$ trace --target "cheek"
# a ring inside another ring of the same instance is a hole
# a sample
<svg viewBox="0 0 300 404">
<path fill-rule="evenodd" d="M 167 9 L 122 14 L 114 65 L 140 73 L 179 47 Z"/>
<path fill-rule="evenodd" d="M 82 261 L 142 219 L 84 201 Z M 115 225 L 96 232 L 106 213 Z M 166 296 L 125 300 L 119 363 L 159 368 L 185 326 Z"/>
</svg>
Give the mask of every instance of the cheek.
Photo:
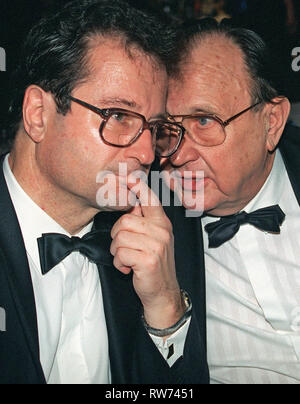
<svg viewBox="0 0 300 404">
<path fill-rule="evenodd" d="M 225 147 L 215 154 L 213 158 L 207 163 L 211 165 L 215 178 L 216 184 L 220 190 L 226 194 L 231 194 L 238 193 L 247 181 L 255 176 L 260 170 L 266 154 L 262 138 L 256 137 L 254 133 L 249 133 L 237 142 L 224 145 Z M 235 133 L 235 138 L 238 139 L 238 137 Z"/>
<path fill-rule="evenodd" d="M 69 137 L 62 135 L 52 139 L 47 139 L 38 149 L 38 157 L 44 173 L 48 179 L 55 184 L 57 184 L 64 189 L 69 189 L 71 184 L 75 182 L 79 183 L 80 180 L 86 176 L 84 168 L 81 159 L 84 154 L 80 150 L 75 148 L 73 143 Z"/>
<path fill-rule="evenodd" d="M 228 145 L 230 147 L 223 145 L 213 148 L 206 153 L 202 149 L 202 157 L 205 162 L 206 167 L 205 171 L 205 175 L 208 179 L 206 187 L 206 192 L 209 193 L 220 192 L 227 195 L 233 191 L 244 171 L 244 167 L 248 165 L 247 161 L 248 157 L 236 151 L 233 147 Z"/>
<path fill-rule="evenodd" d="M 91 198 L 95 196 L 97 189 L 97 176 L 99 172 L 109 169 L 112 161 L 116 160 L 119 150 L 105 145 L 100 138 L 98 129 L 94 127 L 92 128 L 87 125 L 72 123 L 72 125 L 63 124 L 52 129 L 44 141 L 38 146 L 38 155 L 40 164 L 47 179 L 67 191 L 83 196 Z"/>
</svg>

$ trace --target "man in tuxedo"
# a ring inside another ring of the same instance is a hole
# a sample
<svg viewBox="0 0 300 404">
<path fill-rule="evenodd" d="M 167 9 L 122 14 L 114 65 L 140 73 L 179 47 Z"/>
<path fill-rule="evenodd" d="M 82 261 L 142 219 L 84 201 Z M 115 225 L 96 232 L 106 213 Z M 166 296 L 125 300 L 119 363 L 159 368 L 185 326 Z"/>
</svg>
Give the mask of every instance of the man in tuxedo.
<svg viewBox="0 0 300 404">
<path fill-rule="evenodd" d="M 136 170 L 148 175 L 155 156 L 156 136 L 170 129 L 170 124 L 164 120 L 167 85 L 167 69 L 172 40 L 161 23 L 153 17 L 130 7 L 121 1 L 106 1 L 89 0 L 72 2 L 56 15 L 43 20 L 33 28 L 25 42 L 20 64 L 14 78 L 15 89 L 10 108 L 11 129 L 15 137 L 12 151 L 1 160 L 0 201 L 0 307 L 3 314 L 0 335 L 0 383 L 26 384 L 183 383 L 208 383 L 205 347 L 205 325 L 202 306 L 197 303 L 193 311 L 190 299 L 203 284 L 203 276 L 198 273 L 184 274 L 192 268 L 181 262 L 175 267 L 172 227 L 159 202 L 152 206 L 146 203 L 146 198 L 155 196 L 145 183 L 140 182 L 138 191 L 131 175 Z M 112 174 L 118 180 L 108 196 L 116 202 L 107 204 L 99 197 L 102 185 L 100 177 L 103 172 Z M 188 330 L 188 341 L 176 336 L 183 329 Z"/>
<path fill-rule="evenodd" d="M 263 41 L 252 31 L 230 27 L 228 22 L 220 25 L 210 19 L 183 26 L 178 45 L 178 71 L 171 76 L 167 108 L 171 120 L 181 124 L 185 133 L 173 138 L 162 152 L 167 158 L 161 160 L 166 177 L 179 178 L 170 184 L 186 200 L 188 196 L 199 197 L 204 193 L 204 214 L 201 219 L 193 219 L 195 228 L 204 236 L 197 248 L 205 261 L 208 329 L 207 340 L 211 382 L 218 384 L 300 383 L 300 298 L 299 234 L 300 228 L 300 200 L 299 161 L 300 149 L 299 130 L 292 126 L 286 127 L 290 106 L 289 100 L 277 91 L 272 70 L 272 60 Z M 204 172 L 204 179 L 199 177 L 198 171 Z"/>
</svg>

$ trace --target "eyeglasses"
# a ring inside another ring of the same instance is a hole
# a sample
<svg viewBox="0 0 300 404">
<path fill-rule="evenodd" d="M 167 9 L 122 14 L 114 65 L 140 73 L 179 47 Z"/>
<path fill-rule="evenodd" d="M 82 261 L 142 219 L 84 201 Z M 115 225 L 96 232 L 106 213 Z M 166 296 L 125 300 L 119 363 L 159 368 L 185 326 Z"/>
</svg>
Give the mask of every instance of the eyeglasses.
<svg viewBox="0 0 300 404">
<path fill-rule="evenodd" d="M 102 119 L 99 130 L 100 136 L 104 143 L 114 147 L 125 148 L 135 143 L 145 130 L 150 130 L 152 135 L 152 140 L 153 150 L 156 149 L 157 157 L 165 157 L 160 154 L 161 147 L 156 148 L 158 142 L 166 148 L 169 140 L 175 137 L 177 138 L 182 136 L 183 129 L 180 124 L 162 120 L 152 122 L 148 122 L 143 115 L 123 109 L 118 108 L 100 109 L 79 99 L 69 96 L 70 100 L 84 107 L 89 109 L 99 115 Z"/>
<path fill-rule="evenodd" d="M 169 120 L 173 120 L 182 126 L 182 133 L 180 134 L 172 133 L 169 141 L 163 144 L 158 141 L 158 148 L 160 149 L 160 153 L 165 157 L 170 157 L 177 152 L 183 140 L 185 133 L 196 143 L 202 146 L 209 147 L 217 146 L 223 144 L 226 138 L 226 133 L 225 128 L 236 119 L 250 110 L 262 103 L 259 102 L 242 111 L 225 121 L 221 120 L 217 115 L 211 114 L 198 113 L 191 115 L 181 115 L 169 116 Z M 181 121 L 176 121 L 181 118 Z"/>
</svg>

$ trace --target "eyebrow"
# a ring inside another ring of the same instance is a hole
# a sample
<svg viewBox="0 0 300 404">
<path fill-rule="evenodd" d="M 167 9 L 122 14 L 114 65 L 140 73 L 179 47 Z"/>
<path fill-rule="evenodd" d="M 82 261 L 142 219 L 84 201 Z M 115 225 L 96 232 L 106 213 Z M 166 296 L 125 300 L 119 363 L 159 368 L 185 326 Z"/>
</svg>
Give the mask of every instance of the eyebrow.
<svg viewBox="0 0 300 404">
<path fill-rule="evenodd" d="M 127 107 L 135 109 L 139 111 L 140 109 L 141 111 L 141 106 L 139 105 L 134 101 L 121 98 L 113 97 L 109 97 L 111 98 L 104 98 L 99 100 L 99 106 L 100 104 L 102 108 L 102 105 L 112 105 L 122 107 Z"/>
<path fill-rule="evenodd" d="M 189 112 L 186 114 L 184 115 L 193 115 L 198 113 L 210 115 L 217 115 L 218 117 L 219 112 L 215 110 L 215 109 L 208 105 L 204 105 L 203 107 L 195 106 L 189 108 Z M 172 115 L 171 113 L 170 115 Z"/>
<path fill-rule="evenodd" d="M 209 106 L 205 106 L 201 108 L 197 107 L 195 107 L 191 108 L 192 114 L 198 113 L 202 113 L 212 115 L 218 115 L 218 112 L 213 108 Z"/>
<path fill-rule="evenodd" d="M 99 101 L 99 105 L 111 105 L 116 106 L 122 108 L 127 107 L 131 109 L 133 109 L 139 112 L 142 110 L 142 107 L 134 101 L 126 100 L 128 99 L 109 97 L 111 98 L 104 98 L 100 100 Z M 166 113 L 159 113 L 153 117 L 152 116 L 149 121 L 156 120 L 166 119 Z"/>
</svg>

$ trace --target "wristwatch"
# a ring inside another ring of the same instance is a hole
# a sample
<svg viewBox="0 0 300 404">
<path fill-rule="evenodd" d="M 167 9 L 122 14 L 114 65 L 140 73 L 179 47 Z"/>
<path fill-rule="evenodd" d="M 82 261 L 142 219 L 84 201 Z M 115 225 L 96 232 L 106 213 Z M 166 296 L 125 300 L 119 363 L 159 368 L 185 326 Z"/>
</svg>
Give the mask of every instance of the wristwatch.
<svg viewBox="0 0 300 404">
<path fill-rule="evenodd" d="M 142 315 L 142 319 L 144 326 L 148 332 L 152 335 L 159 337 L 164 337 L 169 336 L 173 334 L 179 330 L 188 320 L 191 317 L 192 313 L 192 303 L 190 298 L 187 292 L 183 290 L 181 290 L 181 294 L 183 302 L 185 303 L 186 309 L 185 313 L 184 314 L 180 320 L 174 325 L 168 328 L 164 329 L 159 329 L 153 328 L 147 324 L 144 315 Z"/>
</svg>

